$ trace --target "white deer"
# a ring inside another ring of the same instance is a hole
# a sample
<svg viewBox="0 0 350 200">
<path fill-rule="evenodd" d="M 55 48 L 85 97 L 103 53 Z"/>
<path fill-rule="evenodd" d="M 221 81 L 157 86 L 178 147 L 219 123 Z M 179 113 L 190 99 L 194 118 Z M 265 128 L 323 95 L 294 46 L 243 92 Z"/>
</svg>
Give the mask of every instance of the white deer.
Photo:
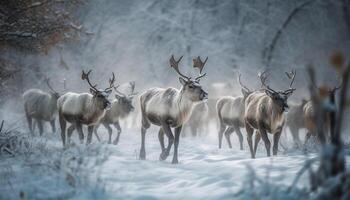
<svg viewBox="0 0 350 200">
<path fill-rule="evenodd" d="M 172 55 L 170 61 L 170 66 L 180 75 L 179 80 L 182 85 L 182 89 L 168 88 L 153 88 L 146 91 L 140 96 L 140 100 L 142 117 L 141 140 L 140 159 L 146 159 L 145 140 L 146 130 L 153 124 L 161 127 L 159 131 L 159 139 L 162 150 L 160 156 L 160 160 L 165 160 L 168 156 L 173 143 L 174 143 L 174 154 L 172 162 L 174 164 L 178 163 L 178 152 L 179 138 L 183 125 L 188 119 L 195 104 L 206 99 L 208 94 L 203 90 L 199 82 L 201 78 L 207 74 L 201 74 L 203 68 L 208 58 L 203 63 L 199 57 L 193 60 L 193 66 L 200 69 L 200 75 L 193 79 L 182 74 L 179 70 L 178 65 L 182 58 L 176 61 Z M 164 133 L 168 138 L 168 145 L 166 149 L 164 145 Z M 175 138 L 172 132 L 171 128 L 175 128 Z"/>
</svg>

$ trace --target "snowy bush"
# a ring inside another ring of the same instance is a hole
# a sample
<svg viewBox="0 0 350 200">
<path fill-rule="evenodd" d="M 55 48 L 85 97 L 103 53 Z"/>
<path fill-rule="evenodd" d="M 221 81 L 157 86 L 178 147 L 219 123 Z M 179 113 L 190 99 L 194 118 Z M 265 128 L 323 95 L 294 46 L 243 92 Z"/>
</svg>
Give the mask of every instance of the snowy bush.
<svg viewBox="0 0 350 200">
<path fill-rule="evenodd" d="M 19 131 L 16 136 L 9 134 L 7 139 L 3 139 L 3 134 L 1 142 L 6 141 L 5 146 L 10 150 L 12 158 L 4 154 L 0 155 L 1 162 L 0 169 L 0 184 L 4 186 L 0 190 L 0 199 L 16 199 L 19 197 L 23 199 L 65 199 L 74 197 L 78 197 L 84 199 L 106 199 L 105 185 L 100 178 L 100 166 L 108 157 L 110 153 L 103 145 L 99 145 L 86 147 L 85 145 L 75 146 L 64 151 L 60 146 L 56 147 L 52 145 L 48 145 L 48 140 L 44 138 L 38 138 L 18 137 L 22 134 Z M 26 143 L 25 149 L 19 144 Z M 9 189 L 15 192 L 8 193 L 2 191 L 9 191 Z"/>
</svg>

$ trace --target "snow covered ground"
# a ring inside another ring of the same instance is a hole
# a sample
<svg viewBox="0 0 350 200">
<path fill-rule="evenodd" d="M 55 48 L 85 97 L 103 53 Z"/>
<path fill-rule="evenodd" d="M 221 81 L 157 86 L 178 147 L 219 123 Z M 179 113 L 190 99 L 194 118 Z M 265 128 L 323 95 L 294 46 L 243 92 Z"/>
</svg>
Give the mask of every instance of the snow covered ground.
<svg viewBox="0 0 350 200">
<path fill-rule="evenodd" d="M 0 156 L 0 199 L 17 199 L 21 197 L 25 199 L 164 199 L 248 199 L 254 196 L 264 199 L 262 195 L 266 195 L 266 199 L 291 197 L 288 199 L 297 199 L 298 195 L 305 195 L 306 190 L 300 190 L 287 194 L 286 189 L 292 182 L 296 174 L 304 164 L 306 159 L 316 157 L 315 153 L 306 156 L 300 151 L 279 152 L 279 156 L 268 158 L 266 156 L 265 149 L 261 141 L 256 159 L 250 159 L 250 154 L 245 140 L 245 149 L 240 151 L 236 136 L 232 135 L 234 149 L 228 149 L 225 140 L 223 149 L 217 149 L 217 134 L 213 132 L 205 138 L 180 138 L 179 153 L 179 165 L 171 165 L 172 152 L 166 161 L 159 161 L 160 148 L 156 129 L 149 129 L 146 138 L 146 161 L 138 160 L 140 144 L 140 132 L 136 130 L 124 130 L 118 146 L 95 142 L 88 147 L 84 145 L 77 145 L 67 150 L 62 150 L 58 134 L 53 135 L 47 132 L 45 138 L 36 138 L 32 140 L 31 149 L 19 156 L 12 157 Z M 308 177 L 305 173 L 298 182 L 297 188 L 307 187 Z M 106 142 L 108 136 L 101 127 L 100 134 Z"/>
</svg>

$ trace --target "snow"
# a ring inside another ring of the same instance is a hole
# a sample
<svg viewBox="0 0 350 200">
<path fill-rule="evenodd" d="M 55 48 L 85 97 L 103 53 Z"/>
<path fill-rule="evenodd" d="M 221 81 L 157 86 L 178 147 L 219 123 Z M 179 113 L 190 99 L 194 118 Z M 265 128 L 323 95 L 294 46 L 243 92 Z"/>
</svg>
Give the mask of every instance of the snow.
<svg viewBox="0 0 350 200">
<path fill-rule="evenodd" d="M 307 159 L 317 156 L 314 152 L 306 156 L 297 150 L 286 153 L 280 152 L 278 156 L 267 158 L 262 141 L 259 147 L 256 159 L 250 159 L 250 155 L 246 141 L 244 151 L 239 150 L 238 138 L 232 134 L 233 148 L 229 150 L 225 142 L 222 149 L 217 148 L 217 134 L 214 130 L 204 138 L 180 138 L 179 153 L 179 164 L 171 165 L 172 152 L 166 161 L 159 161 L 160 147 L 157 135 L 157 129 L 153 128 L 149 129 L 146 136 L 146 161 L 138 160 L 140 144 L 140 134 L 137 129 L 123 130 L 118 146 L 106 144 L 108 134 L 101 128 L 100 134 L 105 142 L 97 143 L 95 137 L 93 145 L 87 146 L 78 144 L 66 150 L 62 149 L 58 134 L 46 133 L 44 138 L 32 138 L 33 152 L 14 157 L 1 157 L 0 170 L 0 182 L 2 186 L 0 190 L 0 199 L 17 199 L 21 192 L 29 199 L 178 199 L 249 199 L 257 195 L 265 195 L 265 199 L 278 199 L 282 198 L 295 199 L 307 193 L 301 188 L 308 185 L 308 178 L 307 174 L 302 175 L 295 190 L 291 193 L 286 192 L 293 181 L 296 174 L 302 167 Z"/>
</svg>

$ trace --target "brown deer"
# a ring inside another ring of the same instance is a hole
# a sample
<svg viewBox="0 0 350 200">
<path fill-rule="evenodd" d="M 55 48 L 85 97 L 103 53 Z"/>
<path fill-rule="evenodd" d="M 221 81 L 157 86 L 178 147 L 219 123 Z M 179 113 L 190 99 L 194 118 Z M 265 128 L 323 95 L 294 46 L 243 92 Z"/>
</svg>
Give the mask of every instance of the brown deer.
<svg viewBox="0 0 350 200">
<path fill-rule="evenodd" d="M 193 79 L 181 73 L 178 65 L 182 58 L 182 56 L 176 61 L 173 56 L 170 57 L 170 66 L 180 75 L 179 80 L 182 85 L 180 90 L 173 88 L 152 88 L 141 94 L 140 99 L 142 117 L 141 140 L 140 159 L 144 160 L 146 158 L 145 141 L 146 130 L 153 124 L 161 127 L 158 134 L 159 139 L 162 151 L 160 155 L 160 160 L 165 160 L 168 156 L 173 143 L 174 143 L 174 153 L 172 163 L 174 164 L 178 163 L 178 152 L 179 138 L 183 125 L 188 119 L 195 104 L 207 99 L 208 94 L 203 89 L 199 82 L 206 74 L 201 73 L 204 66 L 208 59 L 207 57 L 203 63 L 200 57 L 193 59 L 193 67 L 201 69 L 199 76 Z M 168 145 L 165 149 L 164 142 L 164 133 L 168 139 Z M 175 138 L 172 132 L 171 128 L 175 128 Z"/>
<path fill-rule="evenodd" d="M 271 145 L 267 135 L 267 133 L 273 134 L 273 138 L 274 142 L 273 147 L 273 155 L 277 155 L 278 148 L 278 144 L 284 123 L 284 113 L 288 107 L 287 101 L 289 96 L 294 92 L 295 88 L 291 88 L 295 78 L 296 72 L 286 73 L 291 82 L 288 89 L 284 91 L 276 91 L 272 89 L 266 84 L 266 71 L 259 76 L 264 89 L 252 93 L 246 98 L 245 105 L 245 114 L 244 116 L 247 135 L 247 139 L 251 154 L 251 158 L 255 158 L 257 147 L 261 137 L 264 141 L 267 153 L 267 156 L 270 156 L 270 147 Z M 257 132 L 255 139 L 254 150 L 253 147 L 252 137 L 255 129 Z"/>
<path fill-rule="evenodd" d="M 76 128 L 78 130 L 80 142 L 82 143 L 84 139 L 84 133 L 83 135 L 82 125 L 88 125 L 88 131 L 87 144 L 91 143 L 92 135 L 95 126 L 105 114 L 106 109 L 109 109 L 111 104 L 108 98 L 114 86 L 115 77 L 113 72 L 111 80 L 109 78 L 109 87 L 103 90 L 98 89 L 96 85 L 91 84 L 89 76 L 91 72 L 91 70 L 86 73 L 82 70 L 82 80 L 86 80 L 90 87 L 90 93 L 75 93 L 69 92 L 61 96 L 58 100 L 57 104 L 59 116 L 59 120 L 61 128 L 61 135 L 62 141 L 64 148 L 66 145 L 66 125 L 68 121 L 71 125 L 67 131 L 67 138 L 69 143 L 71 135 Z"/>
<path fill-rule="evenodd" d="M 308 101 L 303 108 L 303 113 L 304 125 L 307 130 L 306 136 L 304 145 L 305 144 L 307 143 L 311 136 L 316 136 L 316 120 L 314 108 L 312 101 Z M 329 112 L 326 113 L 325 118 L 323 121 L 326 122 L 322 125 L 324 125 L 323 129 L 325 130 L 327 134 L 332 134 L 334 130 L 329 130 L 330 127 L 335 127 L 330 124 L 334 123 L 336 123 L 330 119 L 335 119 L 330 116 L 334 113 L 330 110 L 334 110 L 337 108 L 328 108 Z M 333 105 L 335 105 L 335 94 L 342 86 L 342 82 L 335 87 L 331 88 L 319 88 L 319 90 L 324 90 L 325 93 L 326 91 L 327 97 L 332 104 Z M 327 138 L 325 139 L 329 139 L 331 138 Z"/>
<path fill-rule="evenodd" d="M 231 141 L 229 136 L 234 132 L 236 133 L 239 139 L 240 145 L 240 149 L 243 150 L 243 137 L 240 128 L 244 128 L 244 118 L 245 104 L 245 100 L 252 92 L 251 90 L 242 84 L 241 79 L 241 75 L 239 75 L 238 79 L 241 89 L 243 96 L 235 97 L 227 96 L 229 97 L 223 97 L 218 100 L 216 107 L 217 113 L 219 120 L 219 134 L 218 132 L 219 140 L 219 149 L 222 145 L 222 138 L 224 134 L 230 149 L 232 147 Z"/>
</svg>

